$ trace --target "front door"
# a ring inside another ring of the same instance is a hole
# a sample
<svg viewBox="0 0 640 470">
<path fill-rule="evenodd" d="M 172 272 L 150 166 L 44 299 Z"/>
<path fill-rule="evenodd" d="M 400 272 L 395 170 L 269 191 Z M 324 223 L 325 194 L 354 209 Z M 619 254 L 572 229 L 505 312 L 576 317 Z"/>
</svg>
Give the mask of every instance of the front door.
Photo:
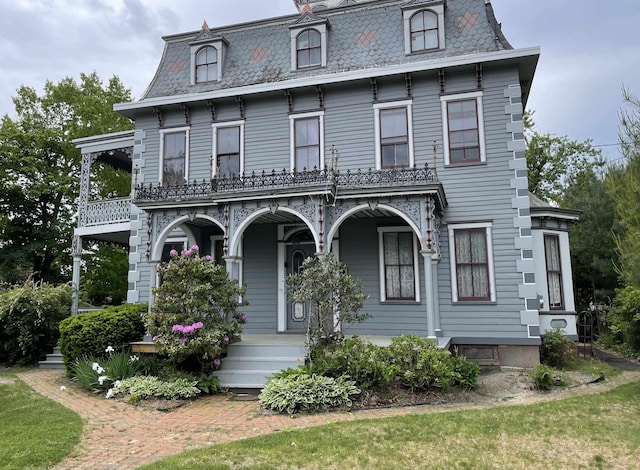
<svg viewBox="0 0 640 470">
<path fill-rule="evenodd" d="M 305 259 L 311 256 L 314 256 L 315 244 L 311 243 L 295 243 L 287 246 L 286 253 L 286 275 L 294 273 L 299 273 L 302 269 L 302 265 Z M 296 302 L 288 299 L 287 304 L 287 330 L 301 332 L 306 331 L 308 318 L 311 304 L 302 302 Z"/>
</svg>

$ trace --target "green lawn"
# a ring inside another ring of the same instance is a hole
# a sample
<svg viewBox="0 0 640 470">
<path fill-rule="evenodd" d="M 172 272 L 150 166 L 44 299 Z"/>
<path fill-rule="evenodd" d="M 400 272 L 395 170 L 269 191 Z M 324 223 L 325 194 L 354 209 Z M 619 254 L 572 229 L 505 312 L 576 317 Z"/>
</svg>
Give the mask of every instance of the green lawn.
<svg viewBox="0 0 640 470">
<path fill-rule="evenodd" d="M 75 413 L 57 403 L 38 394 L 13 375 L 0 373 L 0 378 L 16 380 L 9 384 L 0 384 L 0 469 L 42 469 L 49 468 L 64 458 L 79 441 L 83 425 L 81 418 Z"/>
<path fill-rule="evenodd" d="M 606 393 L 529 405 L 501 407 L 480 410 L 452 412 L 340 423 L 314 428 L 284 432 L 188 452 L 145 467 L 143 469 L 282 469 L 402 469 L 425 468 L 450 469 L 604 469 L 609 468 L 640 469 L 640 382 L 622 386 Z"/>
</svg>

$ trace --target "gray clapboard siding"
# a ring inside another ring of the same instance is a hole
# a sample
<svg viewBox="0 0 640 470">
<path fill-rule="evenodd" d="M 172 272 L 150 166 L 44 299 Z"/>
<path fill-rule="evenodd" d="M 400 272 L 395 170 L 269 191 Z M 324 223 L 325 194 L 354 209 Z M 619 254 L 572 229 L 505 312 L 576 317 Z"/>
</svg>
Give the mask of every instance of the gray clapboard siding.
<svg viewBox="0 0 640 470">
<path fill-rule="evenodd" d="M 244 328 L 244 333 L 275 333 L 277 329 L 277 230 L 275 224 L 254 224 L 247 228 L 244 236 L 243 251 L 243 283 L 248 287 L 245 298 L 250 304 L 240 309 L 248 315 L 248 321 Z"/>
<path fill-rule="evenodd" d="M 396 335 L 415 333 L 425 335 L 427 330 L 426 319 L 426 307 L 424 303 L 424 285 L 422 257 L 418 255 L 419 263 L 421 302 L 417 303 L 405 302 L 380 302 L 379 267 L 378 237 L 377 226 L 407 226 L 404 222 L 396 218 L 362 219 L 355 219 L 351 218 L 343 222 L 340 231 L 340 260 L 348 266 L 350 275 L 363 281 L 365 294 L 370 295 L 363 310 L 372 316 L 365 322 L 348 328 L 344 333 L 351 334 L 363 334 Z"/>
</svg>

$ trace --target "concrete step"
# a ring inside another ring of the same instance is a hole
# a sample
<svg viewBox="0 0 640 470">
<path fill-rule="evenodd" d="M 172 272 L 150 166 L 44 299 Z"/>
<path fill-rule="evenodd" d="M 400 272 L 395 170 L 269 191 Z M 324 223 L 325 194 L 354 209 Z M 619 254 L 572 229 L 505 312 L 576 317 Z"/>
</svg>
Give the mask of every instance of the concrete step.
<svg viewBox="0 0 640 470">
<path fill-rule="evenodd" d="M 65 365 L 61 358 L 60 360 L 51 360 L 39 361 L 39 368 L 42 369 L 65 369 Z"/>
<path fill-rule="evenodd" d="M 228 345 L 228 356 L 239 357 L 260 357 L 264 356 L 273 357 L 283 357 L 304 358 L 306 354 L 306 349 L 304 345 L 289 345 L 275 344 L 271 345 L 267 344 L 248 344 L 241 342 Z"/>
<path fill-rule="evenodd" d="M 279 372 L 279 370 L 244 370 L 226 371 L 218 370 L 215 374 L 219 379 L 222 387 L 234 389 L 262 389 L 269 378 L 275 373 Z"/>
</svg>

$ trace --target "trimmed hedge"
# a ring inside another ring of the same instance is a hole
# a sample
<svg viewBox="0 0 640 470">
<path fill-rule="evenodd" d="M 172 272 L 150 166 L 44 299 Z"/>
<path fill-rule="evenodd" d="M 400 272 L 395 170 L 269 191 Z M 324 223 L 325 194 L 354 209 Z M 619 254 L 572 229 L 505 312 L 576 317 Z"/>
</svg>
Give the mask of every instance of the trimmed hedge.
<svg viewBox="0 0 640 470">
<path fill-rule="evenodd" d="M 145 329 L 142 314 L 146 313 L 148 308 L 146 304 L 128 304 L 108 308 L 98 311 L 80 314 L 68 318 L 60 323 L 60 336 L 59 345 L 67 366 L 76 359 L 86 357 L 102 357 L 105 353 L 105 348 L 112 346 L 117 352 L 129 347 L 129 343 L 133 341 L 140 341 L 145 333 Z"/>
</svg>

